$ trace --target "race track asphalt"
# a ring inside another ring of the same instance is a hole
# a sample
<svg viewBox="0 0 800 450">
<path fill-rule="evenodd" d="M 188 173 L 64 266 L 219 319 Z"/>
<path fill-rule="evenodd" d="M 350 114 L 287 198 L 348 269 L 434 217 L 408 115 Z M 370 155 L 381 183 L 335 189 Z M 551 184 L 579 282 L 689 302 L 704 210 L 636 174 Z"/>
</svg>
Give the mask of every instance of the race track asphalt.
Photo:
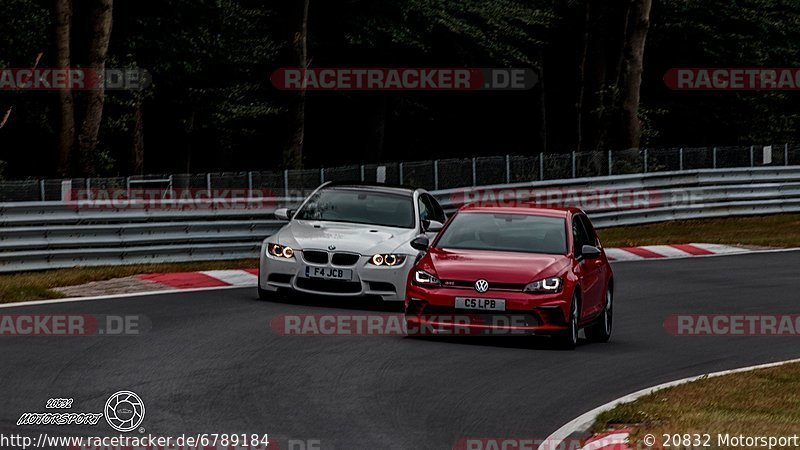
<svg viewBox="0 0 800 450">
<path fill-rule="evenodd" d="M 269 321 L 278 314 L 361 314 L 362 304 L 339 305 L 340 300 L 312 299 L 283 303 L 258 302 L 253 288 L 169 294 L 4 309 L 1 314 L 145 314 L 153 329 L 139 336 L 49 337 L 0 337 L 0 433 L 91 435 L 114 435 L 105 421 L 94 427 L 16 427 L 16 421 L 23 412 L 42 412 L 48 397 L 74 397 L 74 411 L 100 412 L 110 393 L 130 389 L 141 396 L 146 406 L 145 433 L 166 436 L 203 433 L 267 433 L 287 450 L 289 440 L 319 440 L 322 449 L 450 449 L 458 439 L 486 437 L 541 439 L 571 419 L 614 398 L 656 384 L 703 373 L 800 357 L 800 337 L 675 337 L 666 332 L 662 323 L 669 314 L 736 313 L 766 314 L 797 313 L 800 308 L 800 251 L 614 264 L 617 286 L 614 336 L 610 344 L 582 344 L 575 352 L 555 351 L 546 340 L 526 338 L 438 340 L 391 337 L 294 337 L 273 334 Z"/>
</svg>

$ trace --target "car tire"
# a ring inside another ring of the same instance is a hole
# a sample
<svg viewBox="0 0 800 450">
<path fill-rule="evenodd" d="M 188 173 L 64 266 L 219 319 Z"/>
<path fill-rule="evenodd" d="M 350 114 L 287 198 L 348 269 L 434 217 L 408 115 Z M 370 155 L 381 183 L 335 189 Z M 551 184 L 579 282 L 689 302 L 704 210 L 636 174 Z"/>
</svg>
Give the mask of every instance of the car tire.
<svg viewBox="0 0 800 450">
<path fill-rule="evenodd" d="M 588 340 L 597 343 L 604 343 L 609 341 L 610 339 L 613 327 L 613 292 L 610 286 L 606 290 L 606 303 L 603 311 L 597 321 L 585 329 L 585 333 Z"/>
<path fill-rule="evenodd" d="M 578 295 L 574 293 L 570 308 L 570 312 L 568 320 L 568 329 L 563 335 L 557 336 L 556 341 L 558 348 L 565 350 L 573 350 L 576 348 L 578 340 L 579 324 L 579 302 Z"/>
</svg>

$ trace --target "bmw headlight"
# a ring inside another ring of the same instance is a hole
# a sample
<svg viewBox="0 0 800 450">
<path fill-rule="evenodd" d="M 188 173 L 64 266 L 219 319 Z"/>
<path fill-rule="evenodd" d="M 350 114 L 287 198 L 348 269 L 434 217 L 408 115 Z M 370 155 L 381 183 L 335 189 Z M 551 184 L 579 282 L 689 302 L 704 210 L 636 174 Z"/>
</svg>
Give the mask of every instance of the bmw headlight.
<svg viewBox="0 0 800 450">
<path fill-rule="evenodd" d="M 561 292 L 563 285 L 563 280 L 559 277 L 552 277 L 539 280 L 527 284 L 524 289 L 524 292 L 539 293 L 556 293 Z"/>
<path fill-rule="evenodd" d="M 435 276 L 423 270 L 417 270 L 414 275 L 414 279 L 415 283 L 422 285 L 437 285 L 437 286 L 441 284 L 440 280 Z"/>
<path fill-rule="evenodd" d="M 267 246 L 267 252 L 271 255 L 276 257 L 289 259 L 293 258 L 294 251 L 291 247 L 287 246 L 282 246 L 278 244 L 270 243 Z"/>
<path fill-rule="evenodd" d="M 376 254 L 370 258 L 369 262 L 376 266 L 387 266 L 389 267 L 401 265 L 405 259 L 405 255 L 387 254 Z"/>
</svg>

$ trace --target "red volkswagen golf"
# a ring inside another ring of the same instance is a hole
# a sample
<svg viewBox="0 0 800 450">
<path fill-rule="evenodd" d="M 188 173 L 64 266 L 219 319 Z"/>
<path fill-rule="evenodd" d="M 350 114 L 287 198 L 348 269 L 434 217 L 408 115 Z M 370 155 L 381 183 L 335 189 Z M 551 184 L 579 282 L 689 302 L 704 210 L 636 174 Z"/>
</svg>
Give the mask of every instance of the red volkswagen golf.
<svg viewBox="0 0 800 450">
<path fill-rule="evenodd" d="M 578 208 L 540 208 L 524 205 L 513 207 L 491 207 L 467 206 L 457 212 L 431 244 L 422 236 L 411 243 L 414 248 L 426 252 L 418 261 L 409 275 L 405 307 L 408 330 L 428 329 L 488 333 L 516 333 L 553 336 L 561 346 L 571 349 L 577 345 L 579 329 L 584 329 L 587 339 L 594 342 L 608 342 L 612 329 L 613 272 L 589 218 Z"/>
</svg>

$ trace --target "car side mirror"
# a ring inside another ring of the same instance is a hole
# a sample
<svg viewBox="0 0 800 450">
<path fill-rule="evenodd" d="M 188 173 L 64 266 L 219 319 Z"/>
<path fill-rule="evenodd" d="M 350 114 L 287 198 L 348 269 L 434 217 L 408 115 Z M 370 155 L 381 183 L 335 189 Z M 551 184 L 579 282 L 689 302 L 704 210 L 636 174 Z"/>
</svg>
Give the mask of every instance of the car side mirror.
<svg viewBox="0 0 800 450">
<path fill-rule="evenodd" d="M 424 221 L 423 222 L 423 227 L 425 232 L 429 232 L 433 233 L 441 231 L 441 229 L 445 226 L 441 222 L 433 220 L 426 220 Z"/>
<path fill-rule="evenodd" d="M 410 242 L 411 247 L 419 251 L 428 251 L 430 244 L 429 238 L 422 236 L 416 238 Z"/>
<path fill-rule="evenodd" d="M 599 259 L 601 255 L 601 251 L 598 247 L 590 245 L 583 245 L 582 250 L 582 256 L 586 259 L 594 260 Z"/>
<path fill-rule="evenodd" d="M 274 215 L 277 219 L 282 220 L 289 220 L 289 215 L 290 217 L 289 210 L 286 208 L 279 208 L 274 211 Z"/>
</svg>

